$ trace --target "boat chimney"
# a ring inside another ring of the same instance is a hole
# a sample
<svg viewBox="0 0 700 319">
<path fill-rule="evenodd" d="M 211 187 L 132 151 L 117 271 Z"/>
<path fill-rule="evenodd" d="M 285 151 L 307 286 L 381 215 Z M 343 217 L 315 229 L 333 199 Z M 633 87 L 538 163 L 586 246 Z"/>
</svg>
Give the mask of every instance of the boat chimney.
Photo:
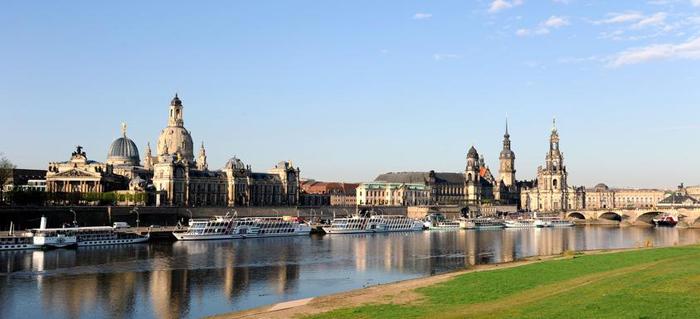
<svg viewBox="0 0 700 319">
<path fill-rule="evenodd" d="M 12 221 L 10 223 L 9 235 L 12 236 L 14 235 L 14 225 Z"/>
<path fill-rule="evenodd" d="M 44 216 L 42 216 L 40 220 L 40 225 L 39 229 L 46 229 L 47 227 L 47 218 Z"/>
</svg>

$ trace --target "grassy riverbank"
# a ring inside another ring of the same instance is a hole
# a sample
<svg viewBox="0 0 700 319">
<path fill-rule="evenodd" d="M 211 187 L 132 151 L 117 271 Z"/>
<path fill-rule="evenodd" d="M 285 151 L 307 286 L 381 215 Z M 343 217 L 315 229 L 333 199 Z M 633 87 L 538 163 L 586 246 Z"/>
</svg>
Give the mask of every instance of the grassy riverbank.
<svg viewBox="0 0 700 319">
<path fill-rule="evenodd" d="M 582 318 L 700 318 L 700 246 L 651 249 L 605 254 L 578 255 L 505 269 L 468 273 L 457 276 L 444 282 L 415 289 L 411 292 L 350 308 L 339 309 L 315 315 L 310 318 L 465 318 Z"/>
<path fill-rule="evenodd" d="M 482 265 L 469 270 L 373 287 L 332 295 L 253 309 L 242 312 L 221 315 L 214 318 L 494 318 L 700 318 L 700 245 L 611 252 L 590 252 L 522 261 L 499 265 Z"/>
</svg>

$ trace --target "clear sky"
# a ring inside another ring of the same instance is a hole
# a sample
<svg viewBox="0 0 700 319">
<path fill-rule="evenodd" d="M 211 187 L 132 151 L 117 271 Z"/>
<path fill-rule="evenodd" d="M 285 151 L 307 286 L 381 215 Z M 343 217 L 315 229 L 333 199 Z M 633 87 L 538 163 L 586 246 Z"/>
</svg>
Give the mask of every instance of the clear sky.
<svg viewBox="0 0 700 319">
<path fill-rule="evenodd" d="M 571 184 L 590 186 L 602 181 L 611 186 L 673 187 L 679 183 L 700 184 L 700 129 L 700 0 L 610 1 L 559 0 L 401 1 L 72 1 L 5 1 L 0 12 L 0 151 L 22 168 L 45 168 L 49 161 L 67 160 L 77 143 L 84 146 L 90 158 L 104 162 L 110 143 L 120 135 L 120 122 L 128 122 L 128 134 L 143 152 L 148 141 L 153 145 L 167 121 L 167 107 L 177 90 L 185 106 L 185 123 L 196 143 L 205 142 L 211 168 L 220 168 L 234 154 L 258 171 L 265 171 L 280 160 L 291 160 L 301 167 L 303 177 L 321 180 L 367 181 L 386 171 L 463 171 L 467 148 L 473 143 L 496 173 L 506 113 L 509 118 L 518 179 L 532 179 L 547 150 L 552 116 L 556 116 Z"/>
</svg>

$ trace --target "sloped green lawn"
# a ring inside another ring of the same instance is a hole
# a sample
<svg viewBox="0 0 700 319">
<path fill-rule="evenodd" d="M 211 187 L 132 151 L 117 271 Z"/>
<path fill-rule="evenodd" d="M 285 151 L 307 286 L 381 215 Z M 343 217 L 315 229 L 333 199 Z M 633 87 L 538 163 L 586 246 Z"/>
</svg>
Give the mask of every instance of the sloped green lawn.
<svg viewBox="0 0 700 319">
<path fill-rule="evenodd" d="M 410 304 L 377 304 L 333 311 L 311 318 L 543 318 L 700 318 L 700 246 L 687 246 L 633 251 L 607 254 L 583 255 L 568 259 L 548 261 L 507 269 L 469 273 L 443 283 L 418 289 L 421 299 Z"/>
</svg>

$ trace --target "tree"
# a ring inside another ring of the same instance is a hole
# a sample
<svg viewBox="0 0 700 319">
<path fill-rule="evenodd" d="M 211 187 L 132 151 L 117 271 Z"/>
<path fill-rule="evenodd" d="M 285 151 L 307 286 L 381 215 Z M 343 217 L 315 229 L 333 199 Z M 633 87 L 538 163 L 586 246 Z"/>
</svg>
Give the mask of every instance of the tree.
<svg viewBox="0 0 700 319">
<path fill-rule="evenodd" d="M 0 152 L 0 201 L 4 201 L 4 190 L 5 184 L 10 177 L 12 177 L 13 170 L 16 166 Z"/>
</svg>

